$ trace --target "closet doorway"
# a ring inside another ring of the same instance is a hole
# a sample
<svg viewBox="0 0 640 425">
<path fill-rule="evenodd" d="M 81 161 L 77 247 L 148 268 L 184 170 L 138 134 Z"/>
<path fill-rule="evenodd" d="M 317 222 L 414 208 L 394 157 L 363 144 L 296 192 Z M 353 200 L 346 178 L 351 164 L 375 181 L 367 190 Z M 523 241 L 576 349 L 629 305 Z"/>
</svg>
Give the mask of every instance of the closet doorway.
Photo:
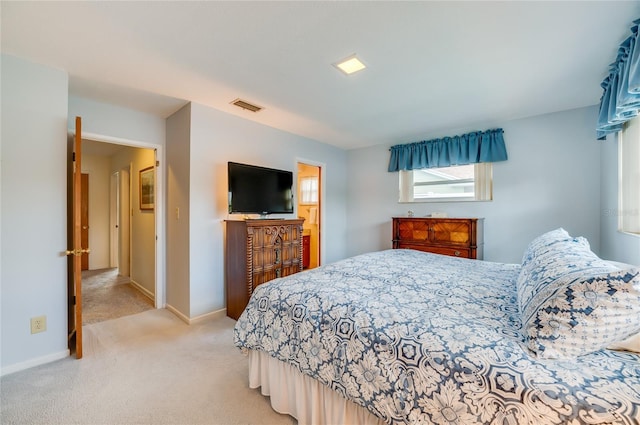
<svg viewBox="0 0 640 425">
<path fill-rule="evenodd" d="M 298 217 L 304 219 L 303 228 L 303 269 L 311 269 L 321 265 L 322 203 L 322 165 L 299 161 L 297 165 L 297 189 L 298 187 L 297 205 Z"/>
</svg>

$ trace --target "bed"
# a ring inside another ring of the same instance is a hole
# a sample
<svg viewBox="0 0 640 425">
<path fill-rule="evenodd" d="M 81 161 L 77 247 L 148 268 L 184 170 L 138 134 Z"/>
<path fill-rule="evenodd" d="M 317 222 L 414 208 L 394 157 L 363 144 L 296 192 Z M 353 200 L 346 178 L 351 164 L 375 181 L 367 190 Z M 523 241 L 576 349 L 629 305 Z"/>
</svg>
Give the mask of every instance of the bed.
<svg viewBox="0 0 640 425">
<path fill-rule="evenodd" d="M 633 351 L 640 331 L 640 268 L 609 263 L 593 255 L 585 238 L 572 238 L 564 229 L 556 229 L 533 240 L 524 254 L 522 264 L 506 264 L 457 258 L 409 250 L 395 249 L 365 254 L 259 285 L 234 329 L 234 343 L 248 354 L 250 365 L 249 385 L 270 397 L 274 410 L 297 417 L 299 423 L 452 424 L 640 424 L 640 354 Z"/>
</svg>

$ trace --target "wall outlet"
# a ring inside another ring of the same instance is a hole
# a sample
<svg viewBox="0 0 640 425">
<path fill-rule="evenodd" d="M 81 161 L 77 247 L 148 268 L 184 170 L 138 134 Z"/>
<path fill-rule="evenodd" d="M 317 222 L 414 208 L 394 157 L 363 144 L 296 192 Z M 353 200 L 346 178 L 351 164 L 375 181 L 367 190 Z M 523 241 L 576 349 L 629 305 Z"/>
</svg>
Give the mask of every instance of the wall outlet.
<svg viewBox="0 0 640 425">
<path fill-rule="evenodd" d="M 31 334 L 39 333 L 42 332 L 46 331 L 46 316 L 37 316 L 39 317 L 35 317 L 31 318 Z"/>
</svg>

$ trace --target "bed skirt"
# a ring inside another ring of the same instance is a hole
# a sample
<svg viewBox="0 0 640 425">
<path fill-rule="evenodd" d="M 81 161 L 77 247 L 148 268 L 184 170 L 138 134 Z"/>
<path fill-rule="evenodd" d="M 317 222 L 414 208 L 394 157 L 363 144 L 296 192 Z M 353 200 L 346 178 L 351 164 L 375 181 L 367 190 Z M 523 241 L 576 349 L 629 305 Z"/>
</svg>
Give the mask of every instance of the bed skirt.
<svg viewBox="0 0 640 425">
<path fill-rule="evenodd" d="M 372 414 L 364 408 L 346 399 L 334 391 L 310 377 L 302 373 L 295 368 L 270 356 L 262 351 L 249 350 L 249 387 L 254 388 L 261 387 L 261 394 L 270 397 L 271 406 L 275 411 L 293 416 L 301 425 L 312 424 L 355 424 L 382 425 L 386 423 Z"/>
</svg>

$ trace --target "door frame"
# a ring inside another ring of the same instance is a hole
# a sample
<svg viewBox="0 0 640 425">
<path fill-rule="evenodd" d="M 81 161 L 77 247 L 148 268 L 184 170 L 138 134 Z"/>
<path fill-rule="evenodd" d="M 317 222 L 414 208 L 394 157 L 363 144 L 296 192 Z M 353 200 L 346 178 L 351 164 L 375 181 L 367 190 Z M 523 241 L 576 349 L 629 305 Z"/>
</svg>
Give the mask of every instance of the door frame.
<svg viewBox="0 0 640 425">
<path fill-rule="evenodd" d="M 117 220 L 119 224 L 118 233 L 118 245 L 117 250 L 119 275 L 131 278 L 132 262 L 132 239 L 131 237 L 133 228 L 132 223 L 132 164 L 130 163 L 118 170 L 118 187 L 119 191 L 118 208 L 116 212 Z"/>
<path fill-rule="evenodd" d="M 166 305 L 166 285 L 165 268 L 166 260 L 165 218 L 165 213 L 164 190 L 165 185 L 164 158 L 164 145 L 114 137 L 93 133 L 88 133 L 82 132 L 83 139 L 88 139 L 96 141 L 139 148 L 154 149 L 156 162 L 155 171 L 155 206 L 154 210 L 156 242 L 155 247 L 155 309 L 164 308 Z"/>
<path fill-rule="evenodd" d="M 326 246 L 324 233 L 324 221 L 326 216 L 325 212 L 326 198 L 325 192 L 326 182 L 326 163 L 316 161 L 297 157 L 295 162 L 296 178 L 297 183 L 297 176 L 298 164 L 302 163 L 308 165 L 318 167 L 320 175 L 319 190 L 319 208 L 318 212 L 319 218 L 319 228 L 318 226 L 319 238 L 318 267 L 323 264 L 325 256 L 325 246 Z M 300 189 L 296 187 L 296 192 Z M 296 200 L 296 206 L 299 204 Z"/>
<path fill-rule="evenodd" d="M 82 118 L 76 115 L 74 131 L 68 133 L 67 182 L 68 190 L 67 194 L 68 210 L 67 222 L 68 226 L 68 249 L 65 253 L 68 259 L 68 288 L 67 295 L 68 324 L 67 331 L 69 352 L 75 352 L 76 359 L 82 359 L 83 355 L 82 286 L 81 253 L 89 248 L 82 247 L 81 228 L 81 214 L 82 170 L 81 164 L 82 156 Z"/>
<path fill-rule="evenodd" d="M 111 268 L 115 268 L 119 266 L 118 258 L 119 230 L 120 224 L 117 212 L 119 209 L 119 170 L 110 174 L 110 201 L 109 205 L 110 213 L 109 211 L 110 241 L 110 259 L 109 264 Z"/>
</svg>

